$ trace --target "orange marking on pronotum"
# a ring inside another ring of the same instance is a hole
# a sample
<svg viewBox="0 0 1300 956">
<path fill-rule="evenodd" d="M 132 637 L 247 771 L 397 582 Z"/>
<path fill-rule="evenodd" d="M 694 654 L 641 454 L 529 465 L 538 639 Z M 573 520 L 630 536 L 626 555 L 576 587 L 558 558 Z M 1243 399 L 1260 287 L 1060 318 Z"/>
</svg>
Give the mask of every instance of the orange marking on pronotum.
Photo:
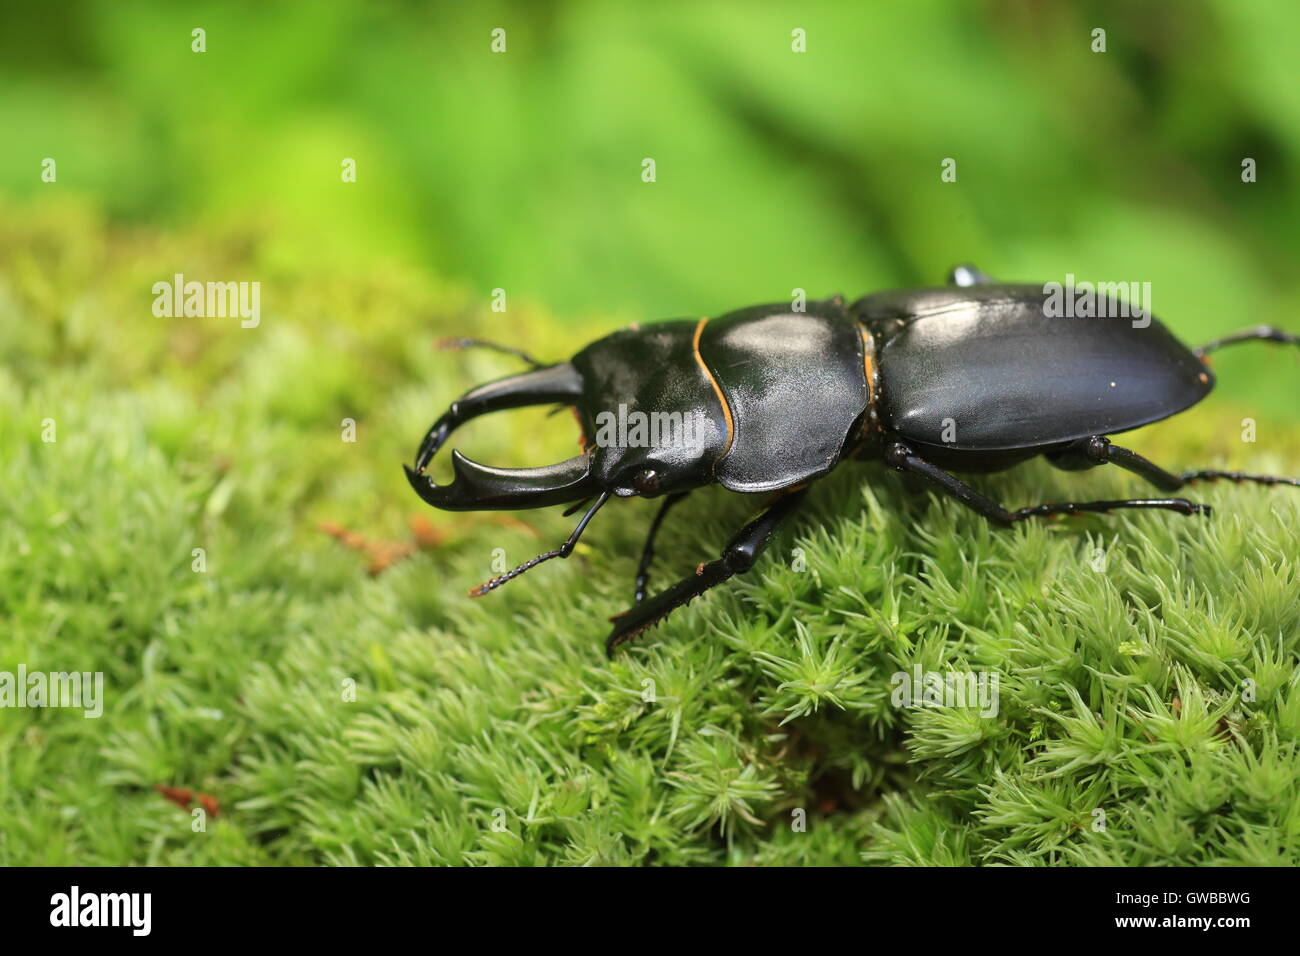
<svg viewBox="0 0 1300 956">
<path fill-rule="evenodd" d="M 868 332 L 864 329 L 860 332 L 863 342 L 863 359 L 864 373 L 868 390 L 868 404 L 874 401 L 875 393 L 874 344 Z"/>
<path fill-rule="evenodd" d="M 700 342 L 705 325 L 709 320 L 707 316 L 699 321 L 694 334 L 693 345 L 694 356 L 710 383 L 721 405 L 725 419 L 727 434 L 726 443 L 723 450 L 716 460 L 714 465 L 728 454 L 734 438 L 734 423 L 731 410 L 720 385 L 702 357 L 700 350 Z"/>
</svg>

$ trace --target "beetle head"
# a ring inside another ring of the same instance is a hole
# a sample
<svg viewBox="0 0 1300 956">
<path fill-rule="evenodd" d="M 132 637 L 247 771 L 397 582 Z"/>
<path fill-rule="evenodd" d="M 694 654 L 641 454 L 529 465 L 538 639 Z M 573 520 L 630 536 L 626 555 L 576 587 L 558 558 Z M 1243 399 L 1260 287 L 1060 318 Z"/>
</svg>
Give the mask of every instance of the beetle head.
<svg viewBox="0 0 1300 956">
<path fill-rule="evenodd" d="M 592 475 L 602 490 L 620 497 L 653 497 L 710 484 L 714 465 L 726 449 L 728 431 L 722 404 L 694 351 L 695 320 L 685 320 L 625 329 L 599 340 L 577 354 L 572 363 L 583 379 L 583 397 L 578 409 L 592 458 Z"/>
<path fill-rule="evenodd" d="M 605 492 L 621 497 L 662 495 L 712 482 L 712 467 L 726 449 L 728 431 L 721 403 L 695 357 L 692 338 L 695 322 L 668 322 L 643 329 L 629 328 L 593 343 L 567 362 L 541 368 L 482 385 L 463 396 L 430 428 L 407 475 L 412 486 L 427 503 L 444 510 L 526 509 L 580 501 Z M 566 404 L 575 407 L 584 432 L 586 451 L 575 458 L 542 468 L 508 469 L 484 466 L 453 451 L 454 482 L 436 486 L 424 470 L 455 428 L 471 419 L 489 412 L 542 404 Z"/>
<path fill-rule="evenodd" d="M 701 486 L 711 481 L 711 467 L 720 452 L 717 432 L 709 421 L 693 410 L 642 412 L 622 402 L 613 409 L 602 409 L 595 414 L 589 434 L 592 476 L 600 487 L 618 497 L 655 497 Z"/>
</svg>

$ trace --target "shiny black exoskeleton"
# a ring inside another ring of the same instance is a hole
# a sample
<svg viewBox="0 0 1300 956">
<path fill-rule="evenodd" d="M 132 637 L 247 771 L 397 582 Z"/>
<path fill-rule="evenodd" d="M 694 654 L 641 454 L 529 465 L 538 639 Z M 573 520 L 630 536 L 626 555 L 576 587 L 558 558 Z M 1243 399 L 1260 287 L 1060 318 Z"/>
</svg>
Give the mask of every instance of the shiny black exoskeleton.
<svg viewBox="0 0 1300 956">
<path fill-rule="evenodd" d="M 958 267 L 946 287 L 876 293 L 847 306 L 839 296 L 796 310 L 787 304 L 752 307 L 722 316 L 633 326 L 592 343 L 567 362 L 544 366 L 510 347 L 491 346 L 520 356 L 535 369 L 476 388 L 462 397 L 430 428 L 407 475 L 414 489 L 429 505 L 448 510 L 521 509 L 593 501 L 566 542 L 471 591 L 483 595 L 541 562 L 570 554 L 590 519 L 611 497 L 665 497 L 648 535 L 637 575 L 635 605 L 618 619 L 606 646 L 611 650 L 703 592 L 750 568 L 782 521 L 799 506 L 812 482 L 848 459 L 874 459 L 922 478 L 997 524 L 1010 525 L 1027 517 L 1156 507 L 1191 516 L 1209 509 L 1179 497 L 1043 504 L 1011 511 L 974 490 L 950 473 L 998 471 L 1040 454 L 1064 470 L 1112 463 L 1137 473 L 1168 493 L 1194 481 L 1220 479 L 1300 486 L 1300 480 L 1207 470 L 1173 474 L 1107 438 L 1178 413 L 1206 396 L 1215 382 L 1203 355 L 1219 346 L 1252 339 L 1300 344 L 1296 335 L 1261 325 L 1189 351 L 1155 318 L 1065 317 L 1051 309 L 1044 286 L 997 284 L 973 267 Z M 482 466 L 453 451 L 454 482 L 440 487 L 424 471 L 454 428 L 486 412 L 549 403 L 573 406 L 583 426 L 585 451 L 571 460 L 545 468 L 505 469 Z M 645 591 L 655 535 L 667 511 L 692 489 L 715 483 L 735 492 L 776 494 L 775 500 L 728 543 L 719 558 L 647 601 Z"/>
</svg>

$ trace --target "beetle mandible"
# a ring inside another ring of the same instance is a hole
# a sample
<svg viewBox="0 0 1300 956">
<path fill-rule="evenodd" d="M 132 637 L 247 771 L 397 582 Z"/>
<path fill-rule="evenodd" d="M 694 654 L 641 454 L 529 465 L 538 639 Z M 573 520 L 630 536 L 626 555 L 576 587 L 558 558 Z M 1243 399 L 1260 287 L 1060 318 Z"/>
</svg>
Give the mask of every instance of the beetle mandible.
<svg viewBox="0 0 1300 956">
<path fill-rule="evenodd" d="M 610 652 L 694 598 L 753 566 L 774 532 L 808 495 L 808 485 L 848 459 L 874 459 L 921 478 L 999 526 L 1029 518 L 1133 508 L 1208 515 L 1209 507 L 1176 497 L 1039 504 L 1012 510 L 978 492 L 953 474 L 997 472 L 1039 455 L 1066 471 L 1114 463 L 1170 494 L 1193 482 L 1218 479 L 1300 487 L 1300 479 L 1211 470 L 1170 472 L 1108 438 L 1186 410 L 1210 392 L 1215 380 L 1204 356 L 1219 346 L 1255 339 L 1300 345 L 1300 336 L 1260 325 L 1188 350 L 1153 316 L 1145 324 L 1112 318 L 1049 316 L 1044 286 L 999 284 L 972 266 L 958 266 L 945 286 L 875 293 L 848 305 L 839 295 L 796 312 L 786 304 L 750 307 L 715 318 L 673 320 L 631 327 L 599 339 L 566 362 L 544 365 L 517 349 L 465 338 L 457 344 L 486 346 L 520 356 L 533 370 L 479 386 L 462 396 L 430 427 L 406 476 L 428 504 L 447 510 L 527 509 L 572 503 L 567 515 L 589 505 L 566 542 L 471 590 L 480 597 L 548 559 L 569 557 L 592 516 L 613 497 L 664 497 L 645 542 L 635 584 L 635 604 L 616 620 L 606 645 Z M 455 428 L 484 413 L 540 404 L 574 407 L 584 432 L 584 453 L 548 468 L 507 469 L 483 466 L 453 451 L 454 482 L 438 486 L 424 471 Z M 708 564 L 647 600 L 646 590 L 655 537 L 668 511 L 693 489 L 715 483 L 735 492 L 776 496 Z M 619 408 L 679 415 L 693 424 L 688 442 L 597 442 L 598 418 Z"/>
</svg>

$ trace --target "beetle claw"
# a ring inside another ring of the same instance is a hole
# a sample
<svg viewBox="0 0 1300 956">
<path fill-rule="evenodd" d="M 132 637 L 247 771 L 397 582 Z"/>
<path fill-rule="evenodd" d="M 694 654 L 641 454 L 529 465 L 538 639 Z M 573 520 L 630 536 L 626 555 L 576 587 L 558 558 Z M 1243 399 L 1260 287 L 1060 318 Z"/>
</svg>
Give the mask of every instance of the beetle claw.
<svg viewBox="0 0 1300 956">
<path fill-rule="evenodd" d="M 454 429 L 474 418 L 492 412 L 552 403 L 567 404 L 580 397 L 583 391 L 583 378 L 570 362 L 563 362 L 500 379 L 472 389 L 455 402 L 428 430 L 418 449 L 414 470 L 422 474 Z M 441 496 L 436 494 L 431 498 L 424 493 L 428 489 L 412 480 L 412 484 L 425 500 L 437 507 L 442 507 Z M 430 482 L 427 487 L 438 488 Z"/>
<path fill-rule="evenodd" d="M 437 485 L 428 475 L 404 465 L 405 472 L 412 487 L 426 503 L 444 510 L 523 509 L 545 507 L 590 497 L 594 489 L 590 456 L 583 455 L 552 465 L 539 468 L 510 469 L 496 468 L 476 463 L 456 450 L 452 452 L 452 464 L 456 479 L 448 485 Z"/>
</svg>

